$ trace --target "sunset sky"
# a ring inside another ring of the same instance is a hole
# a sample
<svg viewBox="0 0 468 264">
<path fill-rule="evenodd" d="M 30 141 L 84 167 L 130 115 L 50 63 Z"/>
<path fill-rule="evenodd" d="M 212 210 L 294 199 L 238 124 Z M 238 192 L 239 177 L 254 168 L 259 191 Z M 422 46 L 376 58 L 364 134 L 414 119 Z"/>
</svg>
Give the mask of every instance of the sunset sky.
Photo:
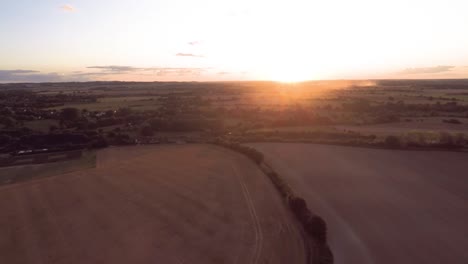
<svg viewBox="0 0 468 264">
<path fill-rule="evenodd" d="M 82 81 L 97 80 L 166 81 L 264 80 L 293 81 L 324 79 L 421 78 L 468 78 L 468 0 L 290 0 L 286 1 L 260 0 L 81 0 L 67 2 L 48 0 L 1 0 L 0 5 L 0 82 Z"/>
</svg>

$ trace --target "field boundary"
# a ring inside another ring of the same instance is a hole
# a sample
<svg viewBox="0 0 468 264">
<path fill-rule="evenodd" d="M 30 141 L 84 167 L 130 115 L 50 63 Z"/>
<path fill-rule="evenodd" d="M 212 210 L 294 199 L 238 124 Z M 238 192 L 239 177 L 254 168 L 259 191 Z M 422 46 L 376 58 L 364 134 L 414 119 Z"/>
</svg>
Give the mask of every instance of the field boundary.
<svg viewBox="0 0 468 264">
<path fill-rule="evenodd" d="M 411 151 L 437 151 L 460 152 L 468 152 L 468 147 L 448 147 L 426 146 L 422 146 L 418 147 L 414 146 L 402 146 L 394 147 L 386 146 L 381 143 L 366 143 L 344 142 L 331 141 L 313 140 L 298 140 L 276 139 L 268 139 L 264 140 L 258 139 L 246 140 L 242 140 L 242 143 L 285 143 L 292 144 L 290 143 L 307 144 L 328 145 L 361 148 L 378 149 L 392 150 Z"/>
<path fill-rule="evenodd" d="M 266 174 L 289 207 L 295 217 L 301 224 L 303 229 L 309 238 L 313 243 L 307 243 L 307 248 L 306 249 L 308 262 L 315 264 L 333 264 L 333 255 L 327 243 L 327 229 L 326 222 L 319 216 L 313 213 L 308 207 L 305 200 L 295 194 L 293 190 L 285 180 L 279 174 L 274 171 L 272 167 L 265 162 L 262 153 L 253 148 L 234 143 L 221 141 L 215 141 L 213 144 L 233 150 L 246 156 L 257 164 L 261 171 Z M 312 249 L 315 254 L 310 254 Z"/>
<path fill-rule="evenodd" d="M 25 165 L 39 164 L 57 162 L 81 158 L 83 155 L 83 150 L 79 149 L 81 150 L 76 150 L 55 152 L 51 152 L 35 154 L 12 156 L 0 159 L 0 167 L 7 167 Z"/>
<path fill-rule="evenodd" d="M 428 147 L 391 147 L 380 144 L 361 144 L 341 142 L 333 142 L 306 140 L 246 140 L 241 143 L 274 143 L 297 144 L 327 145 L 334 146 L 357 148 L 374 149 L 390 150 L 409 151 L 430 151 L 466 153 L 468 152 L 468 147 L 447 148 L 426 146 Z"/>
</svg>

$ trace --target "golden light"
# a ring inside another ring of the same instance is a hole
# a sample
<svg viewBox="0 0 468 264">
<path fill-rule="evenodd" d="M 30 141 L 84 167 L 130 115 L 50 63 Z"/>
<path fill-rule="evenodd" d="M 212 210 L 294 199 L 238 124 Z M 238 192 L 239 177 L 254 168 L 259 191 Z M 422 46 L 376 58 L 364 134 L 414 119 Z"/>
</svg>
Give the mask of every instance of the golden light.
<svg viewBox="0 0 468 264">
<path fill-rule="evenodd" d="M 313 80 L 317 78 L 313 78 L 309 75 L 303 74 L 302 75 L 300 71 L 291 70 L 291 71 L 282 72 L 282 73 L 275 74 L 271 76 L 271 80 L 286 83 L 294 83 L 301 82 L 309 80 Z"/>
<path fill-rule="evenodd" d="M 318 79 L 320 77 L 317 70 L 315 70 L 313 66 L 302 65 L 299 63 L 295 64 L 290 64 L 289 63 L 290 67 L 282 67 L 278 69 L 267 69 L 267 78 L 274 81 L 286 83 L 294 83 Z"/>
</svg>

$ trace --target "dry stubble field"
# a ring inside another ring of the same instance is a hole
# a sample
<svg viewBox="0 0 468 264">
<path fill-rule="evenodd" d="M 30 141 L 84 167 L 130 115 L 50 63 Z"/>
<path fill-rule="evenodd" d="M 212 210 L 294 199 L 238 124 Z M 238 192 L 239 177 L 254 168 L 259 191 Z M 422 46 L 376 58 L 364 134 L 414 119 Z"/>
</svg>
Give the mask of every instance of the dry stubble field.
<svg viewBox="0 0 468 264">
<path fill-rule="evenodd" d="M 207 145 L 113 147 L 98 152 L 97 167 L 24 183 L 0 186 L 0 263 L 44 263 L 197 263 L 306 263 L 303 236 L 275 189 L 264 174 L 244 156 L 218 147 Z"/>
<path fill-rule="evenodd" d="M 325 218 L 329 228 L 329 244 L 334 254 L 336 264 L 348 263 L 413 264 L 468 263 L 468 153 L 384 150 L 308 144 L 257 143 L 251 145 L 266 154 L 266 160 L 281 175 L 287 180 L 298 194 L 306 199 L 310 208 Z"/>
</svg>

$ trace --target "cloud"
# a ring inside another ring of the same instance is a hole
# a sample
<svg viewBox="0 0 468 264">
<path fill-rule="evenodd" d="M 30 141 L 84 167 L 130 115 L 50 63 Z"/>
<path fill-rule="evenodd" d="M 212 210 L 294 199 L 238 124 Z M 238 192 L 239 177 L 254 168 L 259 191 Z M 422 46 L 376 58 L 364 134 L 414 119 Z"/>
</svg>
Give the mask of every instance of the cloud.
<svg viewBox="0 0 468 264">
<path fill-rule="evenodd" d="M 404 69 L 404 70 L 399 72 L 399 74 L 427 74 L 444 73 L 450 71 L 456 67 L 454 66 L 436 66 L 434 67 L 428 67 L 414 68 L 410 68 Z"/>
<path fill-rule="evenodd" d="M 22 82 L 26 83 L 39 82 L 72 82 L 96 81 L 127 80 L 131 80 L 140 79 L 140 77 L 146 78 L 147 81 L 155 81 L 164 78 L 169 78 L 170 81 L 182 77 L 187 77 L 189 81 L 190 78 L 199 76 L 211 68 L 169 67 L 144 67 L 122 66 L 111 65 L 109 66 L 90 66 L 85 69 L 92 69 L 95 71 L 76 71 L 65 73 L 44 73 L 33 70 L 25 70 L 21 69 L 13 70 L 0 70 L 0 82 L 5 83 Z"/>
<path fill-rule="evenodd" d="M 97 69 L 101 70 L 100 72 L 84 73 L 90 75 L 99 75 L 122 74 L 127 73 L 144 74 L 148 75 L 149 74 L 153 74 L 158 76 L 177 75 L 188 75 L 193 74 L 197 75 L 206 70 L 206 68 L 200 68 L 178 67 L 150 67 L 142 68 L 130 66 L 112 66 L 91 66 L 86 68 L 91 69 Z M 147 73 L 151 71 L 153 73 Z"/>
<path fill-rule="evenodd" d="M 197 55 L 190 53 L 177 53 L 176 56 L 185 57 L 205 57 L 202 55 Z"/>
<path fill-rule="evenodd" d="M 187 43 L 192 46 L 198 45 L 201 43 L 198 41 L 192 41 Z"/>
<path fill-rule="evenodd" d="M 86 81 L 90 79 L 84 75 L 76 74 L 66 75 L 53 72 L 51 73 L 42 73 L 38 71 L 32 70 L 0 70 L 0 82 L 54 82 L 77 81 Z"/>
<path fill-rule="evenodd" d="M 25 74 L 38 73 L 38 71 L 32 70 L 3 70 L 5 71 L 0 71 L 0 72 L 12 74 Z"/>
<path fill-rule="evenodd" d="M 222 71 L 220 72 L 218 72 L 217 75 L 226 75 L 230 74 L 230 72 Z"/>
<path fill-rule="evenodd" d="M 108 66 L 90 66 L 86 68 L 91 69 L 98 69 L 103 70 L 109 72 L 117 73 L 121 73 L 135 71 L 141 70 L 141 68 L 137 68 L 130 66 L 122 66 L 110 65 Z"/>
<path fill-rule="evenodd" d="M 73 6 L 69 4 L 65 4 L 61 6 L 60 5 L 60 9 L 63 11 L 68 12 L 75 12 L 76 10 L 77 9 Z"/>
<path fill-rule="evenodd" d="M 162 67 L 155 67 L 153 68 L 146 68 L 143 70 L 148 71 L 152 71 L 152 75 L 153 74 L 157 76 L 197 76 L 201 74 L 208 69 L 206 68 L 182 68 Z"/>
</svg>

